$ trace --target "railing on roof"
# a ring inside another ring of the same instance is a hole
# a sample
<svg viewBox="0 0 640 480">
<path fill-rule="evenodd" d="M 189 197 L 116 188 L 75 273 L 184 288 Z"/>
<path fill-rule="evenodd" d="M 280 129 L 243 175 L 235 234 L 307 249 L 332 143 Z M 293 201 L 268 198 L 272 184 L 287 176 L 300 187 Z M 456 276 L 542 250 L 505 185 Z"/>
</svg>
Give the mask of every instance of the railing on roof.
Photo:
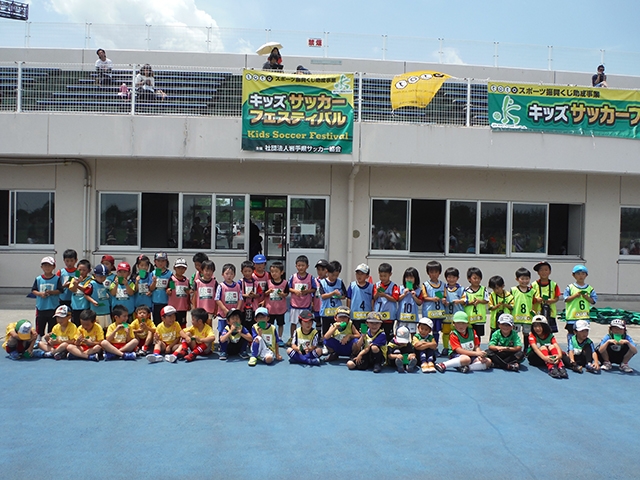
<svg viewBox="0 0 640 480">
<path fill-rule="evenodd" d="M 242 97 L 242 70 L 168 66 L 153 66 L 154 92 L 135 85 L 141 65 L 114 65 L 108 77 L 100 74 L 88 64 L 40 64 L 20 62 L 16 64 L 0 64 L 0 112 L 48 112 L 150 115 L 240 116 Z M 354 94 L 355 118 L 365 122 L 423 123 L 468 126 L 487 126 L 487 82 L 450 79 L 445 83 L 429 105 L 423 108 L 405 107 L 395 110 L 391 109 L 390 90 L 393 75 L 357 74 Z"/>
<path fill-rule="evenodd" d="M 592 72 L 598 64 L 606 64 L 608 72 L 624 75 L 640 75 L 640 52 L 623 51 L 613 48 L 581 48 L 545 45 L 537 45 L 425 37 L 282 30 L 162 25 L 129 25 L 78 23 L 16 22 L 0 19 L 0 45 L 4 47 L 22 47 L 148 50 L 183 52 L 208 52 L 252 54 L 263 43 L 276 40 L 284 45 L 286 55 L 309 57 L 355 58 L 450 64 L 455 64 L 587 72 Z"/>
</svg>

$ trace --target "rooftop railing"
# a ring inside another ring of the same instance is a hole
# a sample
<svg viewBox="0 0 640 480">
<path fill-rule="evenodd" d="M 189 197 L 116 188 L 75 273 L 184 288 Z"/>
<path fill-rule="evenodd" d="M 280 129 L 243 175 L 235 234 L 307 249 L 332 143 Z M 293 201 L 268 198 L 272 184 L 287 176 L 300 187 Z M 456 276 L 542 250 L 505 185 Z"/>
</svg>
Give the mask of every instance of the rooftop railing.
<svg viewBox="0 0 640 480">
<path fill-rule="evenodd" d="M 140 76 L 142 65 L 114 65 L 109 73 L 100 73 L 87 64 L 47 64 L 18 62 L 18 64 L 0 63 L 0 112 L 53 112 L 128 115 L 158 115 L 241 116 L 242 106 L 242 70 L 169 66 L 152 66 L 153 75 L 144 75 L 147 80 L 152 77 L 154 81 L 144 82 Z M 354 94 L 355 120 L 367 122 L 422 123 L 467 126 L 487 126 L 487 82 L 451 78 L 446 81 L 428 106 L 423 108 L 405 107 L 395 110 L 391 109 L 390 90 L 393 75 L 357 73 Z"/>
<path fill-rule="evenodd" d="M 278 41 L 284 46 L 283 54 L 296 56 L 373 59 L 448 64 L 459 64 L 584 72 L 592 72 L 598 64 L 606 64 L 608 72 L 623 75 L 640 75 L 640 52 L 635 52 L 601 48 L 576 48 L 553 45 L 537 45 L 427 37 L 340 33 L 334 32 L 274 30 L 226 28 L 214 26 L 204 27 L 154 25 L 124 25 L 81 23 L 54 23 L 18 22 L 0 19 L 0 47 L 22 47 L 151 50 L 187 52 L 213 52 L 253 54 L 260 45 L 269 41 Z"/>
</svg>

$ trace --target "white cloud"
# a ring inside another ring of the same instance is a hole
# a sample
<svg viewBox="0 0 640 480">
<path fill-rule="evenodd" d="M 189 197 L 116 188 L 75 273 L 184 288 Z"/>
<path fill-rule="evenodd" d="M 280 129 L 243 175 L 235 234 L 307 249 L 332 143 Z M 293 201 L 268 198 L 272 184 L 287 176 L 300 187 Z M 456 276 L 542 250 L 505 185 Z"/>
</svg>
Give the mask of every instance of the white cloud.
<svg viewBox="0 0 640 480">
<path fill-rule="evenodd" d="M 105 1 L 91 0 L 49 0 L 49 5 L 52 10 L 75 23 L 92 23 L 92 37 L 95 42 L 108 48 L 140 48 L 141 36 L 147 37 L 145 25 L 151 25 L 151 49 L 185 51 L 207 51 L 207 27 L 211 27 L 209 35 L 210 51 L 221 51 L 223 48 L 216 20 L 205 11 L 197 7 L 195 0 L 109 0 Z M 98 25 L 114 25 L 113 29 L 102 27 Z M 122 28 L 126 25 L 137 26 L 136 28 Z"/>
<path fill-rule="evenodd" d="M 442 59 L 441 63 L 446 64 L 451 64 L 464 65 L 465 63 L 460 56 L 459 52 L 456 48 L 448 47 L 442 47 L 442 57 L 438 50 L 432 51 L 431 55 L 436 63 L 440 63 L 440 59 Z"/>
</svg>

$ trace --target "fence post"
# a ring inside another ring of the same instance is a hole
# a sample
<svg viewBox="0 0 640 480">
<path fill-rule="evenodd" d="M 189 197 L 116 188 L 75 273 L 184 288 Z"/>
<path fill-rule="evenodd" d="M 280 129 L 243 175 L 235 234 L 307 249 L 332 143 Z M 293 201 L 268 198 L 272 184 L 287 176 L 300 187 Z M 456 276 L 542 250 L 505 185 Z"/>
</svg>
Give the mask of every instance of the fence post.
<svg viewBox="0 0 640 480">
<path fill-rule="evenodd" d="M 211 51 L 210 47 L 211 45 L 211 31 L 212 27 L 211 26 L 207 26 L 209 27 L 206 27 L 207 31 L 207 41 L 206 39 L 207 47 L 207 52 L 210 53 Z"/>
<path fill-rule="evenodd" d="M 146 50 L 149 51 L 150 49 L 150 40 L 151 42 L 150 34 L 150 30 L 152 25 L 148 24 L 146 24 L 147 37 L 146 40 L 147 46 Z"/>
<path fill-rule="evenodd" d="M 361 124 L 362 118 L 362 92 L 363 88 L 362 77 L 362 72 L 358 72 L 358 86 L 359 84 L 358 93 L 358 97 L 357 101 L 358 109 L 357 122 Z"/>
<path fill-rule="evenodd" d="M 442 64 L 443 62 L 443 44 L 444 38 L 438 38 L 439 42 L 439 48 L 438 52 L 439 56 L 439 63 Z"/>
<path fill-rule="evenodd" d="M 386 56 L 387 40 L 387 35 L 385 34 L 386 35 L 382 35 L 382 60 L 386 60 Z"/>
<path fill-rule="evenodd" d="M 327 58 L 328 54 L 328 37 L 330 32 L 326 31 L 325 30 L 324 35 L 323 49 L 324 51 L 324 57 Z"/>
<path fill-rule="evenodd" d="M 471 106 L 471 79 L 467 77 L 467 82 L 466 115 L 466 126 L 468 127 L 470 126 Z"/>
<path fill-rule="evenodd" d="M 30 44 L 30 32 L 31 22 L 26 22 L 25 25 L 25 48 L 29 48 Z"/>
<path fill-rule="evenodd" d="M 499 48 L 499 42 L 494 42 L 494 67 L 498 67 Z"/>
<path fill-rule="evenodd" d="M 23 67 L 24 61 L 18 61 L 17 81 L 16 100 L 16 112 L 19 113 L 22 111 L 22 87 Z"/>
<path fill-rule="evenodd" d="M 90 47 L 91 35 L 91 27 L 92 23 L 85 23 L 85 49 L 87 49 Z"/>
<path fill-rule="evenodd" d="M 265 29 L 266 38 L 265 43 L 268 43 L 269 42 L 270 34 L 271 29 Z"/>
<path fill-rule="evenodd" d="M 136 93 L 135 76 L 136 78 L 136 65 L 130 65 L 132 68 L 132 81 L 131 86 L 132 84 L 131 93 L 131 109 L 130 113 L 131 115 L 135 115 Z"/>
<path fill-rule="evenodd" d="M 604 65 L 605 61 L 605 50 L 600 48 L 601 56 L 600 64 Z"/>
<path fill-rule="evenodd" d="M 550 71 L 552 70 L 553 52 L 553 46 L 549 45 L 548 48 L 548 70 Z"/>
</svg>

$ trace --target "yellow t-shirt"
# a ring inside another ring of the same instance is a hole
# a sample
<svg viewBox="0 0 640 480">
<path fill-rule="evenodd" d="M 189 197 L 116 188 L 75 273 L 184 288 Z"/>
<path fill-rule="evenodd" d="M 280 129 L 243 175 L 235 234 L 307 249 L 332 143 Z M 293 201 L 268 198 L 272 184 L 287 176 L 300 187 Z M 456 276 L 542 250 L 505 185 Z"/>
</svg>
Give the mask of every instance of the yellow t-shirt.
<svg viewBox="0 0 640 480">
<path fill-rule="evenodd" d="M 116 331 L 116 329 L 119 325 L 114 322 L 108 326 L 106 335 L 107 339 L 112 333 L 116 332 L 113 338 L 112 343 L 117 343 L 124 344 L 128 342 L 133 339 L 133 331 L 130 325 L 128 329 L 120 329 Z"/>
<path fill-rule="evenodd" d="M 179 336 L 181 329 L 179 322 L 174 322 L 172 326 L 167 327 L 163 321 L 156 327 L 156 331 L 162 341 L 168 344 L 174 342 Z"/>
<path fill-rule="evenodd" d="M 150 317 L 143 322 L 138 319 L 136 319 L 130 324 L 130 328 L 132 331 L 141 329 L 142 322 L 143 323 L 147 325 L 148 329 L 147 331 L 140 333 L 134 333 L 134 336 L 139 339 L 146 339 L 149 330 L 151 331 L 155 331 L 155 325 Z"/>
<path fill-rule="evenodd" d="M 195 337 L 197 341 L 199 341 L 204 338 L 206 338 L 215 335 L 211 326 L 205 323 L 202 330 L 198 330 L 194 325 L 190 327 L 184 331 L 191 337 Z"/>
<path fill-rule="evenodd" d="M 17 322 L 13 322 L 8 325 L 6 329 L 5 341 L 2 345 L 2 348 L 6 348 L 8 341 L 10 337 L 10 332 L 13 331 L 15 332 L 15 328 L 17 324 Z"/>
<path fill-rule="evenodd" d="M 52 337 L 52 344 L 58 345 L 64 342 L 70 341 L 76 338 L 77 334 L 77 328 L 75 324 L 69 321 L 66 327 L 64 330 L 60 324 L 56 324 L 53 328 L 51 333 L 57 337 L 54 340 Z"/>
<path fill-rule="evenodd" d="M 102 327 L 96 322 L 94 322 L 93 327 L 88 331 L 83 328 L 85 327 L 80 326 L 77 331 L 76 339 L 84 338 L 89 340 L 92 342 L 96 343 L 100 342 L 104 340 L 104 333 Z"/>
</svg>

